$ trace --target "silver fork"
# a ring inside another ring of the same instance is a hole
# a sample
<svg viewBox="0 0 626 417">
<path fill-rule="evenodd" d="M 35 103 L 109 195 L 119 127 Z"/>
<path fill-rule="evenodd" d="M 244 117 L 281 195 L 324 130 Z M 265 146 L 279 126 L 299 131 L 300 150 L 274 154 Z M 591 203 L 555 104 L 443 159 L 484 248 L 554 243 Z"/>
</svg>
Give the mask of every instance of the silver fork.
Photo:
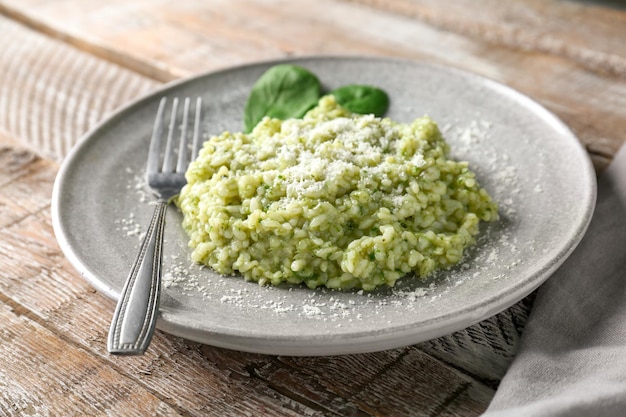
<svg viewBox="0 0 626 417">
<path fill-rule="evenodd" d="M 159 104 L 149 149 L 147 165 L 147 182 L 158 197 L 154 213 L 139 252 L 124 285 L 112 321 L 108 338 L 108 351 L 113 354 L 124 355 L 142 355 L 149 345 L 154 332 L 159 306 L 161 279 L 162 249 L 163 235 L 167 207 L 172 198 L 179 193 L 186 182 L 184 174 L 189 163 L 188 152 L 189 143 L 187 127 L 189 123 L 190 99 L 185 97 L 182 114 L 182 122 L 177 124 L 179 98 L 174 98 L 172 102 L 168 131 L 161 166 L 161 155 L 166 97 Z M 200 122 L 202 101 L 199 97 L 196 102 L 194 127 L 192 137 L 191 160 L 196 158 L 200 145 Z M 180 125 L 180 135 L 176 146 L 176 130 Z"/>
</svg>

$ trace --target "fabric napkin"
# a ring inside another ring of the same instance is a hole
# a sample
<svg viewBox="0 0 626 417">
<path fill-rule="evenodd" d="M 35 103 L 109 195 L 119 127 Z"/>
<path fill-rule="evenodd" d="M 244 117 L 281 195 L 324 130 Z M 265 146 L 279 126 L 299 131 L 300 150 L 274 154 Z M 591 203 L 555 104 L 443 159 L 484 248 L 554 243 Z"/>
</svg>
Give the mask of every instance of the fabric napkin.
<svg viewBox="0 0 626 417">
<path fill-rule="evenodd" d="M 575 251 L 548 281 L 538 290 L 537 297 L 523 334 L 518 353 L 502 381 L 484 417 L 517 416 L 626 416 L 626 146 L 623 146 L 610 166 L 599 178 L 596 210 L 587 233 Z"/>
</svg>

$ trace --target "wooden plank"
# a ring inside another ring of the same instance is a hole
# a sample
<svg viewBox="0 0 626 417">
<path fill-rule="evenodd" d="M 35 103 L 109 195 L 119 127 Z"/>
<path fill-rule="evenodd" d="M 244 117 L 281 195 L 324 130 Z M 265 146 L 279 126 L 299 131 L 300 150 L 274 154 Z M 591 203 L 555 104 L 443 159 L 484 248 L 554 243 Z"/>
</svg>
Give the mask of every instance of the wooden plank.
<svg viewBox="0 0 626 417">
<path fill-rule="evenodd" d="M 36 161 L 37 157 L 32 153 L 23 149 L 15 151 L 11 145 L 0 146 L 0 181 L 2 181 L 0 187 L 15 182 L 17 189 L 14 198 L 9 199 L 0 197 L 0 228 L 10 225 L 22 219 L 31 213 L 31 207 L 25 199 L 29 194 L 29 187 L 24 184 L 19 178 L 24 176 L 24 169 L 27 169 L 34 173 L 42 163 Z M 38 209 L 48 204 L 38 201 L 37 206 Z"/>
<path fill-rule="evenodd" d="M 254 60 L 320 48 L 336 48 L 343 51 L 348 46 L 357 46 L 356 52 L 377 52 L 376 43 L 389 41 L 390 35 L 397 35 L 398 30 L 391 26 L 371 42 L 349 45 L 347 40 L 367 33 L 371 35 L 393 19 L 405 30 L 407 20 L 379 12 L 388 11 L 487 43 L 524 51 L 540 51 L 569 58 L 591 69 L 622 75 L 626 72 L 626 46 L 620 41 L 625 32 L 626 12 L 572 2 L 532 0 L 514 0 L 504 3 L 497 0 L 487 0 L 481 7 L 481 13 L 475 13 L 475 3 L 470 0 L 458 0 L 442 3 L 435 0 L 366 0 L 320 1 L 318 5 L 279 1 L 215 1 L 210 4 L 199 4 L 188 1 L 177 2 L 136 0 L 128 2 L 117 0 L 103 4 L 94 0 L 59 0 L 52 2 L 41 0 L 6 0 L 0 3 L 0 8 L 5 14 L 26 22 L 35 28 L 70 42 L 74 38 L 95 44 L 89 50 L 105 47 L 118 49 L 121 56 L 137 56 L 144 60 L 163 61 L 173 64 L 170 68 L 180 68 L 178 76 L 185 76 L 185 69 L 193 74 L 200 68 L 212 69 L 220 66 L 219 61 L 231 65 L 241 60 L 244 52 L 252 53 L 248 60 Z M 359 29 L 356 25 L 370 19 L 370 25 Z M 198 59 L 212 54 L 214 60 L 203 62 Z M 187 45 L 187 49 L 181 53 L 178 45 Z M 333 8 L 335 17 L 324 12 Z M 270 45 L 280 45 L 282 49 L 276 49 Z M 348 14 L 353 22 L 345 21 Z M 354 30 L 342 33 L 348 27 Z M 332 38 L 334 45 L 327 44 Z M 445 34 L 439 33 L 445 41 Z"/>
<path fill-rule="evenodd" d="M 43 34 L 47 37 L 54 39 L 59 39 L 66 43 L 84 51 L 105 61 L 115 62 L 137 74 L 142 74 L 151 79 L 164 82 L 173 80 L 185 75 L 180 73 L 158 62 L 145 62 L 145 59 L 137 59 L 132 55 L 122 53 L 116 48 L 111 48 L 105 43 L 101 43 L 97 38 L 86 36 L 83 34 L 74 34 L 65 30 L 66 26 L 58 27 L 51 25 L 45 24 L 29 14 L 0 3 L 0 12 L 10 20 L 14 20 Z M 70 6 L 70 13 L 78 11 L 80 3 Z"/>
<path fill-rule="evenodd" d="M 149 67 L 166 66 L 175 74 L 182 76 L 258 60 L 297 55 L 324 54 L 357 54 L 393 56 L 426 60 L 464 68 L 501 81 L 535 98 L 562 118 L 575 132 L 591 153 L 597 168 L 602 170 L 625 139 L 620 133 L 626 130 L 626 116 L 621 110 L 626 106 L 626 83 L 623 70 L 625 57 L 622 46 L 610 54 L 604 51 L 592 56 L 582 43 L 566 43 L 567 30 L 561 29 L 559 42 L 572 50 L 566 53 L 559 47 L 547 48 L 544 44 L 545 34 L 535 34 L 536 42 L 525 42 L 522 31 L 507 28 L 503 23 L 481 28 L 479 35 L 472 32 L 476 19 L 472 13 L 460 13 L 472 6 L 466 1 L 457 2 L 455 18 L 447 25 L 443 5 L 435 9 L 433 1 L 403 3 L 399 0 L 392 11 L 382 2 L 376 2 L 376 9 L 358 3 L 323 0 L 312 2 L 229 0 L 206 2 L 179 1 L 113 0 L 105 3 L 95 0 L 59 0 L 52 2 L 41 0 L 4 0 L 0 4 L 5 14 L 18 16 L 57 35 L 61 39 L 83 39 L 89 46 L 80 46 L 92 53 L 99 48 L 116 50 L 115 56 L 129 56 Z M 618 25 L 623 13 L 616 13 L 618 17 L 590 13 L 589 21 L 595 22 L 602 40 L 626 25 Z M 524 8 L 493 7 L 509 20 L 495 18 L 495 22 L 524 21 Z M 440 11 L 430 19 L 408 13 L 399 16 L 397 11 L 404 4 L 408 9 L 419 3 L 420 9 Z M 553 15 L 560 10 L 562 2 L 549 1 Z M 563 18 L 560 25 L 573 27 L 581 23 Z M 537 0 L 532 2 L 539 16 L 541 9 Z M 579 20 L 587 17 L 584 9 L 577 15 Z M 610 19 L 605 23 L 610 29 L 601 30 L 603 19 Z M 509 32 L 520 35 L 510 40 Z"/>
<path fill-rule="evenodd" d="M 83 350 L 61 339 L 5 304 L 0 302 L 0 414 L 4 416 L 22 416 L 26 415 L 47 416 L 98 416 L 113 415 L 136 416 L 181 416 L 176 410 L 145 389 L 101 362 Z"/>
<path fill-rule="evenodd" d="M 455 368 L 460 369 L 490 387 L 495 389 L 506 372 L 517 351 L 522 333 L 532 307 L 535 296 L 533 293 L 511 307 L 498 314 L 460 331 L 416 345 L 419 349 Z"/>
<path fill-rule="evenodd" d="M 384 378 L 380 377 L 365 386 L 352 400 L 374 415 L 385 416 L 391 415 L 400 416 L 435 416 L 443 414 L 449 416 L 470 416 L 483 414 L 494 392 L 467 378 L 460 378 L 450 372 L 446 372 L 431 360 L 424 360 L 428 357 L 416 349 L 408 349 L 395 366 L 385 369 Z M 411 404 L 406 404 L 407 393 L 411 393 Z M 429 386 L 430 390 L 424 390 L 422 386 Z"/>
<path fill-rule="evenodd" d="M 355 409 L 367 415 L 380 416 L 433 416 L 445 411 L 445 415 L 456 416 L 481 415 L 495 392 L 483 384 L 459 373 L 432 358 L 415 346 L 378 353 L 315 358 L 281 357 L 281 363 L 268 363 L 254 370 L 256 374 L 271 382 L 273 386 L 298 392 L 301 396 L 321 404 L 332 404 L 334 411 L 344 415 L 359 415 Z"/>
<path fill-rule="evenodd" d="M 122 105 L 156 87 L 159 83 L 139 75 L 119 66 L 90 55 L 64 43 L 48 38 L 0 15 L 0 27 L 3 35 L 0 39 L 0 130 L 20 139 L 22 143 L 43 156 L 59 161 L 87 130 L 91 128 L 107 114 Z"/>
<path fill-rule="evenodd" d="M 561 56 L 575 62 L 591 71 L 620 76 L 626 75 L 626 44 L 622 41 L 626 35 L 626 9 L 617 7 L 602 7 L 598 1 L 583 2 L 546 0 L 509 0 L 505 2 L 497 0 L 482 0 L 479 13 L 476 8 L 476 2 L 471 0 L 456 0 L 444 2 L 433 0 L 342 0 L 354 3 L 366 5 L 375 9 L 389 11 L 414 19 L 425 22 L 436 27 L 491 44 L 522 51 L 541 51 L 550 55 Z"/>
</svg>

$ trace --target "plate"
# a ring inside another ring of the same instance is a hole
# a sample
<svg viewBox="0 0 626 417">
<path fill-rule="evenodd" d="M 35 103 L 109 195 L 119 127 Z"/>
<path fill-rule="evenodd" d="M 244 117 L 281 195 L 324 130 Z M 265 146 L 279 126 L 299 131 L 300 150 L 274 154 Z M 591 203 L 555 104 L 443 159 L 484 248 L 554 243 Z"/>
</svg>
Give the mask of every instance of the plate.
<svg viewBox="0 0 626 417">
<path fill-rule="evenodd" d="M 324 355 L 369 352 L 410 345 L 459 330 L 506 309 L 538 287 L 562 263 L 580 241 L 591 218 L 595 202 L 595 173 L 586 153 L 575 136 L 554 115 L 529 98 L 497 82 L 456 69 L 412 61 L 364 57 L 311 57 L 259 63 L 211 73 L 173 83 L 122 108 L 86 135 L 64 161 L 56 179 L 52 200 L 52 214 L 55 233 L 65 255 L 85 279 L 107 296 L 116 299 L 137 252 L 141 233 L 149 222 L 152 198 L 143 180 L 150 133 L 160 97 L 202 96 L 205 102 L 203 124 L 206 134 L 241 130 L 243 106 L 253 84 L 265 70 L 281 61 L 302 65 L 317 74 L 326 90 L 350 83 L 371 84 L 385 89 L 392 98 L 388 116 L 405 123 L 425 114 L 436 120 L 451 146 L 454 158 L 468 161 L 481 183 L 501 205 L 501 220 L 483 227 L 477 243 L 459 266 L 431 277 L 428 281 L 402 280 L 395 287 L 368 293 L 294 287 L 263 287 L 236 277 L 219 275 L 191 263 L 179 211 L 169 207 L 164 250 L 164 283 L 158 328 L 168 333 L 215 346 L 259 353 L 287 355 Z"/>
</svg>

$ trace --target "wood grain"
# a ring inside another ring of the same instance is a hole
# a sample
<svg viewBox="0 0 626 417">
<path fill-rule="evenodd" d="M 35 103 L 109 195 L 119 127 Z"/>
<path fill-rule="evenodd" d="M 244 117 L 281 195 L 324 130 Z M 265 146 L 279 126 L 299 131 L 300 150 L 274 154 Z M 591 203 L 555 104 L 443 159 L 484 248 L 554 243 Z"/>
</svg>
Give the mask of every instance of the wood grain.
<svg viewBox="0 0 626 417">
<path fill-rule="evenodd" d="M 533 293 L 504 311 L 463 330 L 416 345 L 419 349 L 457 369 L 463 369 L 464 372 L 488 386 L 495 389 L 498 385 L 516 354 L 525 324 L 531 311 L 535 295 Z"/>
<path fill-rule="evenodd" d="M 273 364 L 254 371 L 275 384 L 288 389 L 298 383 L 306 382 L 306 398 L 318 398 L 318 401 L 328 404 L 339 404 L 342 415 L 350 415 L 350 406 L 357 407 L 370 415 L 383 416 L 426 416 L 439 415 L 443 409 L 449 415 L 473 415 L 480 412 L 494 394 L 492 389 L 469 377 L 461 375 L 433 360 L 426 354 L 416 347 L 408 347 L 375 354 L 350 355 L 341 357 L 321 358 L 280 358 L 290 368 L 278 367 Z M 428 386 L 429 390 L 424 390 L 422 386 Z M 411 394 L 407 402 L 407 393 Z M 459 397 L 465 397 L 461 402 Z"/>
<path fill-rule="evenodd" d="M 156 87 L 159 83 L 134 73 L 120 66 L 97 58 L 66 44 L 27 29 L 23 26 L 0 16 L 0 27 L 3 35 L 0 39 L 0 129 L 16 137 L 40 155 L 58 161 L 62 159 L 82 135 L 108 114 L 122 105 Z"/>
<path fill-rule="evenodd" d="M 538 51 L 570 60 L 591 71 L 622 77 L 626 75 L 626 44 L 622 41 L 626 28 L 626 13 L 621 13 L 611 8 L 598 6 L 593 1 L 583 2 L 566 1 L 562 2 L 539 0 L 509 0 L 505 2 L 496 0 L 481 0 L 479 13 L 475 1 L 467 0 L 456 0 L 444 2 L 432 0 L 345 0 L 349 2 L 367 5 L 377 10 L 385 10 L 427 23 L 439 28 L 479 40 L 488 44 L 505 47 L 516 50 L 533 52 Z"/>
<path fill-rule="evenodd" d="M 0 305 L 0 411 L 3 416 L 54 416 L 58 415 L 71 416 L 96 416 L 113 415 L 136 416 L 181 416 L 176 410 L 110 367 L 104 367 L 98 359 L 86 352 L 65 342 L 49 331 L 5 305 Z"/>
</svg>

